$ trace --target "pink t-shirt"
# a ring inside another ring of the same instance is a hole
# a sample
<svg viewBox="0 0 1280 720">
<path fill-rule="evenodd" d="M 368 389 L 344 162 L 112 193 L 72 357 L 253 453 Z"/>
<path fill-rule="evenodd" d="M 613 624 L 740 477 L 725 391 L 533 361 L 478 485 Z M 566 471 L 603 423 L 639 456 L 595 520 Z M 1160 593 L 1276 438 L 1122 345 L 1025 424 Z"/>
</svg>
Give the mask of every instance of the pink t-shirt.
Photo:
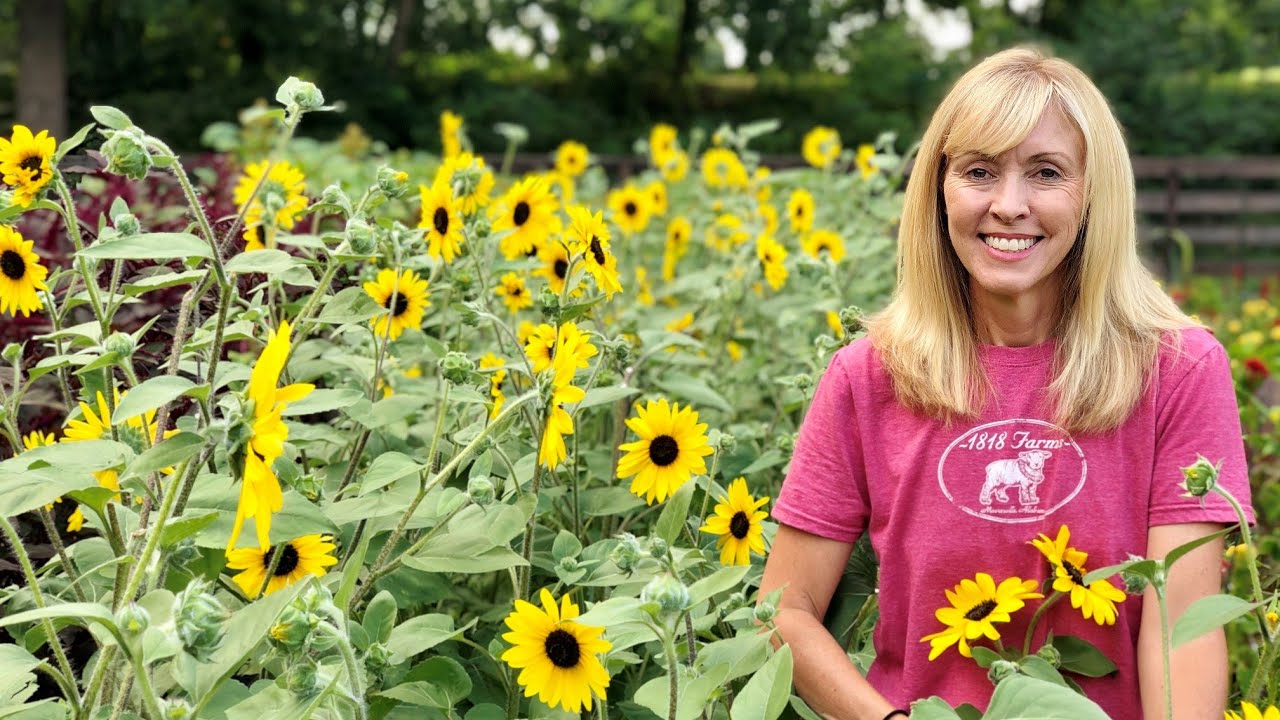
<svg viewBox="0 0 1280 720">
<path fill-rule="evenodd" d="M 1220 480 L 1252 515 L 1240 420 L 1227 358 L 1221 344 L 1204 329 L 1185 330 L 1182 356 L 1162 350 L 1158 372 L 1129 419 L 1116 431 L 1096 436 L 1072 436 L 1050 422 L 1041 408 L 1055 343 L 1026 347 L 982 346 L 981 355 L 997 394 L 977 420 L 952 425 L 907 411 L 895 400 L 890 380 L 869 340 L 861 339 L 837 352 L 821 380 L 799 436 L 787 476 L 771 515 L 779 522 L 822 537 L 853 543 L 866 530 L 881 562 L 879 581 L 880 618 L 873 637 L 877 655 L 867 679 L 897 707 L 937 694 L 953 705 L 969 702 L 984 710 L 994 689 L 982 669 L 952 646 L 931 663 L 930 644 L 919 639 L 944 628 L 933 613 L 948 604 L 944 591 L 983 571 L 998 582 L 1010 576 L 1041 580 L 1049 575 L 1048 562 L 1028 541 L 1043 533 L 1053 539 L 1063 523 L 1071 530 L 1071 546 L 1088 554 L 1088 571 L 1126 560 L 1129 553 L 1145 555 L 1149 526 L 1190 522 L 1236 522 L 1231 506 L 1215 494 L 1201 500 L 1182 497 L 1180 467 L 1194 463 L 1197 453 L 1222 464 Z M 1063 599 L 1040 620 L 1033 648 L 1039 647 L 1046 629 L 1087 639 L 1117 664 L 1118 672 L 1104 679 L 1076 678 L 1089 696 L 1115 719 L 1142 718 L 1136 660 L 1142 597 L 1130 596 L 1120 606 L 1116 625 L 1099 627 Z M 1030 617 L 1041 601 L 1033 600 L 1007 624 L 996 625 L 1008 643 L 1021 644 Z"/>
</svg>

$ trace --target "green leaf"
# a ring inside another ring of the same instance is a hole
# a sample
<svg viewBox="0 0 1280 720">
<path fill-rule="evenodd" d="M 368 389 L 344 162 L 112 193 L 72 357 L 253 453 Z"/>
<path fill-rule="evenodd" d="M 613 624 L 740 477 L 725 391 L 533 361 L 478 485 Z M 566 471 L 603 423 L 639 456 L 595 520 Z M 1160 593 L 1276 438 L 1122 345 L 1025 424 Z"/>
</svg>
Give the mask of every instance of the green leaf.
<svg viewBox="0 0 1280 720">
<path fill-rule="evenodd" d="M 703 601 L 707 600 L 716 595 L 739 586 L 746 575 L 752 569 L 750 565 L 744 565 L 723 567 L 711 574 L 693 583 L 690 588 L 691 605 L 695 606 Z"/>
<path fill-rule="evenodd" d="M 263 641 L 282 610 L 304 589 L 310 587 L 311 580 L 304 580 L 246 605 L 235 612 L 227 623 L 225 638 L 222 645 L 214 652 L 207 663 L 202 664 L 189 685 L 184 687 L 192 697 L 202 699 L 243 666 L 244 662 Z"/>
<path fill-rule="evenodd" d="M 125 283 L 122 290 L 125 295 L 132 297 L 159 289 L 194 283 L 204 277 L 208 271 L 203 269 L 175 272 L 163 267 L 161 272 Z"/>
<path fill-rule="evenodd" d="M 58 498 L 72 491 L 99 486 L 96 480 L 90 473 L 70 473 L 57 467 L 43 467 L 22 472 L 10 474 L 0 471 L 0 514 L 7 517 L 26 513 L 54 502 Z"/>
<path fill-rule="evenodd" d="M 1066 687 L 1068 687 L 1062 676 L 1049 662 L 1035 655 L 1031 655 L 1023 658 L 1018 662 L 1019 668 L 1022 673 L 1034 678 Z"/>
<path fill-rule="evenodd" d="M 282 415 L 287 416 L 301 416 L 346 408 L 364 398 L 364 393 L 353 389 L 315 389 L 305 397 L 298 401 L 287 405 Z"/>
<path fill-rule="evenodd" d="M 703 674 L 689 680 L 683 680 L 678 688 L 676 720 L 696 720 L 707 706 L 711 693 L 724 685 L 728 672 L 728 665 L 716 665 Z M 668 674 L 664 673 L 646 683 L 635 693 L 634 702 L 643 706 L 663 718 L 668 717 L 670 690 Z M 736 710 L 731 716 L 736 720 L 738 716 Z"/>
<path fill-rule="evenodd" d="M 390 592 L 383 590 L 373 597 L 366 608 L 361 624 L 372 639 L 377 642 L 386 643 L 390 637 L 396 621 L 398 606 L 394 596 Z"/>
<path fill-rule="evenodd" d="M 241 702 L 227 709 L 226 720 L 307 720 L 312 717 L 321 705 L 325 703 L 329 693 L 321 691 L 307 696 L 301 696 L 281 686 L 271 683 Z M 318 679 L 323 688 L 327 689 L 337 684 L 341 676 L 339 672 L 328 678 L 322 671 Z"/>
<path fill-rule="evenodd" d="M 104 606 L 96 603 L 78 602 L 58 604 L 5 616 L 0 619 L 0 628 L 17 624 L 34 622 L 45 619 L 60 619 L 72 624 L 88 628 L 92 624 L 99 624 L 109 631 L 119 642 L 124 643 L 114 619 L 114 614 Z"/>
<path fill-rule="evenodd" d="M 972 646 L 971 650 L 974 660 L 980 667 L 985 669 L 990 667 L 995 661 L 1003 659 L 1000 655 L 989 648 L 978 646 Z"/>
<path fill-rule="evenodd" d="M 1128 572 L 1141 575 L 1152 581 L 1159 566 L 1158 561 L 1138 558 L 1121 563 L 1097 569 L 1086 574 L 1082 584 L 1087 585 L 1100 580 L 1108 579 L 1119 573 Z"/>
<path fill-rule="evenodd" d="M 785 708 L 790 695 L 792 683 L 793 660 L 790 645 L 784 645 L 772 655 L 758 671 L 752 675 L 734 700 L 730 714 L 736 720 L 776 720 Z"/>
<path fill-rule="evenodd" d="M 731 681 L 757 671 L 768 660 L 769 634 L 752 632 L 742 635 L 711 643 L 699 649 L 697 655 L 697 666 L 706 668 L 718 665 L 727 665 L 729 669 L 725 682 Z"/>
<path fill-rule="evenodd" d="M 390 655 L 390 661 L 392 665 L 398 664 L 441 643 L 452 639 L 462 634 L 477 623 L 478 618 L 474 618 L 465 626 L 455 629 L 452 617 L 442 614 L 427 614 L 417 616 L 395 627 L 386 645 Z"/>
<path fill-rule="evenodd" d="M 476 574 L 492 572 L 529 564 L 521 555 L 506 547 L 493 547 L 487 538 L 477 535 L 449 534 L 432 542 L 417 555 L 404 557 L 404 565 L 423 571 L 468 574 Z M 477 549 L 487 544 L 488 549 Z"/>
<path fill-rule="evenodd" d="M 662 511 L 655 525 L 655 531 L 659 536 L 670 544 L 675 542 L 686 522 L 690 504 L 697 482 L 686 482 L 679 489 L 668 498 Z"/>
<path fill-rule="evenodd" d="M 120 477 L 121 482 L 134 477 L 140 477 L 171 467 L 175 467 L 197 454 L 205 442 L 204 438 L 196 433 L 183 431 L 164 440 L 146 451 L 131 462 Z"/>
<path fill-rule="evenodd" d="M 582 400 L 576 406 L 578 410 L 604 404 L 611 404 L 623 399 L 636 395 L 642 392 L 640 388 L 615 386 L 607 386 L 605 387 L 595 387 L 588 391 Z"/>
<path fill-rule="evenodd" d="M 13 708 L 26 702 L 38 689 L 36 675 L 31 671 L 41 662 L 25 649 L 13 644 L 0 644 L 0 708 Z M 5 710 L 0 710 L 0 717 L 4 717 Z"/>
<path fill-rule="evenodd" d="M 737 474 L 748 475 L 786 462 L 790 458 L 777 449 L 769 449 Z"/>
<path fill-rule="evenodd" d="M 129 117 L 123 112 L 113 106 L 98 105 L 89 107 L 91 114 L 97 122 L 106 127 L 115 130 L 122 130 L 133 127 L 133 123 Z"/>
<path fill-rule="evenodd" d="M 1177 560 L 1201 546 L 1226 535 L 1236 529 L 1239 525 L 1231 525 L 1211 534 L 1201 537 L 1179 546 L 1169 551 L 1162 560 L 1167 572 Z"/>
<path fill-rule="evenodd" d="M 983 720 L 1098 720 L 1110 720 L 1105 712 L 1094 702 L 1066 687 L 1016 673 L 1000 682 L 995 690 Z"/>
<path fill-rule="evenodd" d="M 406 674 L 405 679 L 408 684 L 425 683 L 432 687 L 430 702 L 417 704 L 423 704 L 444 710 L 448 710 L 460 700 L 465 699 L 472 691 L 472 682 L 470 676 L 460 663 L 448 656 L 436 656 L 416 665 Z"/>
<path fill-rule="evenodd" d="M 728 413 L 734 412 L 732 406 L 718 393 L 714 390 L 704 381 L 689 375 L 675 372 L 667 372 L 655 379 L 654 384 L 670 396 L 673 401 L 678 401 L 683 406 L 691 404 L 698 406 L 698 410 L 709 407 Z"/>
<path fill-rule="evenodd" d="M 297 266 L 301 265 L 301 261 L 288 253 L 275 249 L 262 249 L 253 251 L 240 253 L 230 259 L 224 267 L 229 274 L 263 274 L 268 275 L 281 273 Z"/>
<path fill-rule="evenodd" d="M 343 573 L 341 582 L 335 595 L 335 604 L 340 608 L 349 609 L 351 599 L 354 594 L 355 588 L 366 557 L 372 532 L 363 533 L 359 542 L 343 566 Z"/>
<path fill-rule="evenodd" d="M 126 420 L 163 406 L 194 388 L 196 384 L 184 377 L 173 375 L 161 375 L 144 381 L 123 395 L 112 415 L 112 425 L 120 425 Z"/>
<path fill-rule="evenodd" d="M 327 300 L 316 320 L 323 323 L 336 324 L 356 323 L 365 321 L 385 311 L 361 287 L 350 287 L 342 290 Z"/>
<path fill-rule="evenodd" d="M 53 164 L 57 165 L 66 154 L 77 147 L 84 142 L 90 132 L 95 126 L 92 122 L 84 126 L 69 138 L 58 144 L 53 159 Z"/>
<path fill-rule="evenodd" d="M 166 523 L 161 532 L 160 542 L 162 547 L 168 548 L 189 537 L 193 536 L 212 523 L 219 517 L 219 513 L 214 511 L 171 520 Z"/>
<path fill-rule="evenodd" d="M 1201 598 L 1190 605 L 1179 618 L 1172 631 L 1171 648 L 1176 649 L 1183 644 L 1214 630 L 1256 609 L 1258 605 L 1232 595 L 1218 594 Z"/>
<path fill-rule="evenodd" d="M 583 547 L 581 542 L 573 533 L 562 529 L 557 535 L 554 541 L 552 551 L 552 556 L 557 562 L 566 557 L 575 557 L 582 551 Z"/>
<path fill-rule="evenodd" d="M 645 505 L 643 499 L 630 492 L 627 487 L 611 486 L 609 487 L 592 488 L 581 493 L 582 511 L 589 516 L 609 516 L 620 515 Z"/>
<path fill-rule="evenodd" d="M 360 496 L 373 492 L 393 483 L 402 478 L 418 474 L 426 467 L 415 462 L 401 452 L 386 452 L 374 459 L 369 468 L 360 480 Z"/>
<path fill-rule="evenodd" d="M 147 233 L 96 243 L 80 252 L 80 256 L 96 259 L 114 259 L 147 260 L 179 258 L 210 258 L 212 254 L 209 243 L 190 233 Z"/>
<path fill-rule="evenodd" d="M 1073 636 L 1053 636 L 1052 645 L 1060 654 L 1060 666 L 1064 670 L 1088 677 L 1102 677 L 1115 672 L 1117 668 L 1109 658 L 1089 642 Z"/>
<path fill-rule="evenodd" d="M 961 716 L 940 697 L 934 696 L 926 699 L 913 702 L 910 707 L 910 713 L 911 720 L 961 720 Z"/>
</svg>

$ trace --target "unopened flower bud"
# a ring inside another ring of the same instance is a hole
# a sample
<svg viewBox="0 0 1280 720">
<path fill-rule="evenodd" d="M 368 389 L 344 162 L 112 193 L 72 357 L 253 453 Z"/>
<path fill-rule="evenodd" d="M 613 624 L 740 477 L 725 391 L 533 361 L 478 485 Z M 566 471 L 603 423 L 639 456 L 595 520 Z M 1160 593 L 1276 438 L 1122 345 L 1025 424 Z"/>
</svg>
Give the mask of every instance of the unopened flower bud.
<svg viewBox="0 0 1280 720">
<path fill-rule="evenodd" d="M 794 386 L 801 391 L 806 391 L 814 386 L 814 382 L 813 377 L 807 373 L 801 373 L 794 376 L 793 379 Z"/>
<path fill-rule="evenodd" d="M 777 609 L 775 605 L 767 601 L 763 601 L 756 605 L 753 612 L 755 620 L 763 624 L 772 621 L 777 614 Z"/>
<path fill-rule="evenodd" d="M 150 623 L 149 611 L 136 603 L 130 603 L 117 612 L 115 620 L 118 627 L 124 635 L 132 637 L 140 636 L 146 630 Z"/>
<path fill-rule="evenodd" d="M 153 163 L 149 152 L 142 140 L 138 131 L 132 129 L 126 130 L 109 131 L 107 139 L 99 149 L 108 161 L 106 172 L 125 176 L 130 179 L 139 180 L 145 177 Z"/>
<path fill-rule="evenodd" d="M 174 621 L 176 633 L 186 652 L 198 660 L 205 661 L 222 644 L 228 612 L 212 593 L 208 592 L 206 583 L 202 580 L 194 580 L 175 598 Z"/>
<path fill-rule="evenodd" d="M 728 453 L 733 451 L 736 446 L 736 438 L 732 434 L 721 432 L 719 435 L 717 442 L 717 448 L 723 453 Z"/>
<path fill-rule="evenodd" d="M 567 556 L 560 559 L 557 564 L 558 570 L 562 572 L 569 573 L 573 572 L 579 569 L 579 563 L 577 559 L 571 556 Z"/>
<path fill-rule="evenodd" d="M 1121 574 L 1124 585 L 1125 592 L 1130 595 L 1139 596 L 1143 594 L 1149 584 L 1148 578 L 1140 573 L 1126 571 Z M 1140 555 L 1129 554 L 1126 561 L 1142 560 Z"/>
<path fill-rule="evenodd" d="M 385 645 L 379 642 L 373 642 L 369 646 L 365 654 L 364 659 L 365 668 L 371 673 L 376 675 L 379 674 L 390 665 L 391 652 Z"/>
<path fill-rule="evenodd" d="M 302 658 L 291 665 L 286 674 L 286 687 L 300 697 L 308 697 L 314 694 L 318 690 L 317 675 L 317 669 L 313 661 L 307 658 Z"/>
<path fill-rule="evenodd" d="M 560 295 L 548 287 L 544 287 L 541 292 L 538 298 L 538 306 L 545 322 L 552 324 L 557 324 L 561 311 Z"/>
<path fill-rule="evenodd" d="M 324 98 L 322 93 L 314 83 L 289 78 L 294 81 L 291 91 L 291 101 L 304 111 L 310 111 L 320 109 L 324 104 Z"/>
<path fill-rule="evenodd" d="M 141 232 L 140 222 L 136 216 L 131 213 L 122 213 L 114 219 L 114 226 L 119 236 L 126 237 L 137 235 Z"/>
<path fill-rule="evenodd" d="M 616 339 L 612 344 L 610 348 L 617 366 L 621 368 L 627 367 L 635 355 L 633 348 L 630 342 L 629 343 L 624 336 Z"/>
<path fill-rule="evenodd" d="M 184 568 L 197 561 L 202 558 L 202 554 L 192 538 L 185 538 L 173 546 L 169 554 L 169 561 L 179 568 Z"/>
<path fill-rule="evenodd" d="M 656 604 L 660 613 L 665 614 L 679 613 L 688 608 L 691 602 L 691 597 L 688 588 L 676 578 L 668 574 L 663 574 L 652 579 L 641 591 L 640 599 L 643 604 Z"/>
<path fill-rule="evenodd" d="M 376 181 L 379 190 L 386 196 L 392 198 L 400 198 L 409 191 L 409 178 L 408 173 L 386 166 L 382 166 L 377 170 Z"/>
<path fill-rule="evenodd" d="M 1007 678 L 1019 674 L 1019 668 L 1017 664 L 1006 660 L 996 660 L 990 667 L 988 671 L 988 678 L 994 685 L 998 685 L 1001 681 Z"/>
<path fill-rule="evenodd" d="M 863 318 L 863 311 L 858 306 L 850 306 L 840 310 L 839 315 L 840 321 L 844 329 L 846 337 L 850 337 L 864 329 Z"/>
<path fill-rule="evenodd" d="M 1052 666 L 1056 668 L 1060 666 L 1061 662 L 1061 653 L 1054 646 L 1046 644 L 1037 651 L 1036 655 L 1047 662 Z"/>
<path fill-rule="evenodd" d="M 195 716 L 194 711 L 190 703 L 183 699 L 167 699 L 160 700 L 161 717 L 165 720 L 192 720 Z"/>
<path fill-rule="evenodd" d="M 663 538 L 656 536 L 651 536 L 649 543 L 649 552 L 652 557 L 658 558 L 662 558 L 666 556 L 669 550 L 669 545 Z"/>
<path fill-rule="evenodd" d="M 104 347 L 108 352 L 113 353 L 118 357 L 123 358 L 131 357 L 136 349 L 136 343 L 132 337 L 126 333 L 114 332 L 104 341 Z"/>
<path fill-rule="evenodd" d="M 624 532 L 619 538 L 619 542 L 610 553 L 610 560 L 621 570 L 626 573 L 630 573 L 638 563 L 643 553 L 639 542 L 635 536 Z"/>
<path fill-rule="evenodd" d="M 322 190 L 320 198 L 321 203 L 330 205 L 345 206 L 349 200 L 346 194 L 338 184 L 334 183 L 327 186 Z"/>
<path fill-rule="evenodd" d="M 1216 486 L 1220 468 L 1221 462 L 1215 465 L 1202 456 L 1197 456 L 1196 462 L 1190 466 L 1181 468 L 1185 480 L 1180 485 L 1186 492 L 1185 497 L 1204 497 Z"/>
<path fill-rule="evenodd" d="M 474 362 L 462 352 L 450 351 L 437 362 L 446 380 L 456 385 L 462 385 L 472 383 L 476 372 Z"/>
<path fill-rule="evenodd" d="M 353 218 L 346 224 L 345 233 L 348 244 L 353 254 L 361 256 L 368 256 L 374 254 L 377 248 L 377 239 L 374 229 L 361 218 Z"/>
<path fill-rule="evenodd" d="M 482 507 L 489 505 L 494 501 L 496 493 L 494 484 L 489 477 L 480 476 L 469 479 L 467 489 L 467 494 L 472 502 Z"/>
<path fill-rule="evenodd" d="M 722 609 L 724 613 L 728 614 L 746 605 L 746 598 L 744 593 L 740 591 L 735 591 L 728 596 L 725 601 Z"/>
<path fill-rule="evenodd" d="M 311 635 L 316 623 L 310 614 L 294 605 L 289 605 L 283 610 L 275 623 L 268 629 L 268 638 L 271 644 L 279 650 L 286 652 L 296 651 L 304 647 Z"/>
<path fill-rule="evenodd" d="M 781 433 L 775 437 L 775 445 L 777 449 L 785 453 L 791 452 L 794 448 L 795 434 L 791 433 Z"/>
</svg>

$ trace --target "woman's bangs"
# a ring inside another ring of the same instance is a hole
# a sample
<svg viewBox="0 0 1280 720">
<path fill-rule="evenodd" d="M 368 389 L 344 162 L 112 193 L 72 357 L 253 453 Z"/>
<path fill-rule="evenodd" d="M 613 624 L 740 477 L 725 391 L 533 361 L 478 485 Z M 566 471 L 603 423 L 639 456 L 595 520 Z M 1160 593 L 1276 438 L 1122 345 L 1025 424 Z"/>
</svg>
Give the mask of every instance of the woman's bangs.
<svg viewBox="0 0 1280 720">
<path fill-rule="evenodd" d="M 960 99 L 953 115 L 954 120 L 946 139 L 943 150 L 947 157 L 952 158 L 968 153 L 977 153 L 991 157 L 995 157 L 1021 143 L 1037 125 L 1052 96 L 1051 86 L 1046 83 L 1022 82 L 1013 87 L 993 87 L 987 92 L 977 92 L 966 94 Z"/>
</svg>

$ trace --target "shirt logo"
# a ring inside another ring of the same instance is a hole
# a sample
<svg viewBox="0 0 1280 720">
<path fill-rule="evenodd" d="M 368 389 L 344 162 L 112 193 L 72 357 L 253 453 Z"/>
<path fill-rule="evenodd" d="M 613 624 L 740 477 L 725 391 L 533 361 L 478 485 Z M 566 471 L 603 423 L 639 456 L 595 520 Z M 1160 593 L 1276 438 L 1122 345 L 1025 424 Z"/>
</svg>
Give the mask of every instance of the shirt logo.
<svg viewBox="0 0 1280 720">
<path fill-rule="evenodd" d="M 1087 473 L 1087 464 L 1083 452 L 1064 429 L 1044 421 L 1028 419 L 1009 419 L 985 424 L 971 429 L 952 442 L 943 453 L 938 465 L 938 479 L 941 490 L 950 502 L 975 517 L 1002 523 L 1026 523 L 1044 519 L 1071 501 L 1083 488 Z"/>
</svg>

